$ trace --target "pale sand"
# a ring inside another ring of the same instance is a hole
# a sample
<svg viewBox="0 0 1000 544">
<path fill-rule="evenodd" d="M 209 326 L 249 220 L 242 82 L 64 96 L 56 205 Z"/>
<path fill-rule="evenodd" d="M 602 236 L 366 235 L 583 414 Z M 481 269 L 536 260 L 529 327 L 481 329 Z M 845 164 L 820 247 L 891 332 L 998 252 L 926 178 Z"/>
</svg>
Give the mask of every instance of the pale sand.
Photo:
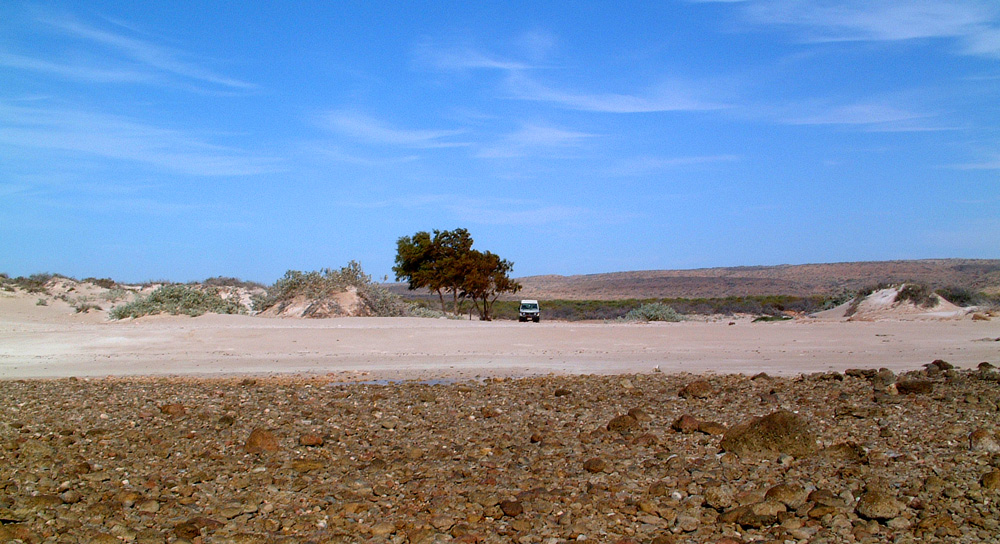
<svg viewBox="0 0 1000 544">
<path fill-rule="evenodd" d="M 161 316 L 121 322 L 107 322 L 102 315 L 68 315 L 58 309 L 35 307 L 34 299 L 0 305 L 0 378 L 172 375 L 206 376 L 285 373 L 332 374 L 340 380 L 467 379 L 489 376 L 523 376 L 552 373 L 575 374 L 648 373 L 658 365 L 662 372 L 768 373 L 778 375 L 884 367 L 899 371 L 919 368 L 937 358 L 968 369 L 985 360 L 1000 366 L 1000 319 L 987 322 L 956 320 L 852 322 L 806 320 L 778 323 L 751 323 L 744 319 L 731 326 L 726 321 L 640 324 L 543 322 L 539 324 L 396 318 L 354 318 L 307 320 L 211 315 L 199 317 Z"/>
</svg>

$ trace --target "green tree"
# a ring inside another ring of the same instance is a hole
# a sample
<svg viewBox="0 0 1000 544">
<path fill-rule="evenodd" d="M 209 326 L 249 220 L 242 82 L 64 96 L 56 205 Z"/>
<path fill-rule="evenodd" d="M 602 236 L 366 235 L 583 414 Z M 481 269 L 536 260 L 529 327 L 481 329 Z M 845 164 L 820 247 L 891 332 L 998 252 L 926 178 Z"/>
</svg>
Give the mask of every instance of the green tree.
<svg viewBox="0 0 1000 544">
<path fill-rule="evenodd" d="M 444 297 L 444 293 L 451 293 L 453 300 L 452 311 L 457 314 L 464 278 L 464 264 L 474 242 L 467 230 L 459 228 L 452 231 L 443 231 L 435 230 L 432 234 L 425 231 L 418 232 L 412 236 L 405 236 L 398 239 L 394 270 L 397 280 L 406 280 L 411 290 L 426 288 L 438 294 L 443 312 L 447 312 Z"/>
<path fill-rule="evenodd" d="M 484 252 L 473 250 L 467 254 L 462 267 L 464 275 L 464 280 L 462 285 L 463 295 L 467 296 L 473 300 L 482 320 L 491 320 L 492 306 L 502 293 L 514 294 L 520 290 L 522 286 L 517 282 L 511 279 L 509 275 L 513 267 L 512 263 L 488 251 Z"/>
</svg>

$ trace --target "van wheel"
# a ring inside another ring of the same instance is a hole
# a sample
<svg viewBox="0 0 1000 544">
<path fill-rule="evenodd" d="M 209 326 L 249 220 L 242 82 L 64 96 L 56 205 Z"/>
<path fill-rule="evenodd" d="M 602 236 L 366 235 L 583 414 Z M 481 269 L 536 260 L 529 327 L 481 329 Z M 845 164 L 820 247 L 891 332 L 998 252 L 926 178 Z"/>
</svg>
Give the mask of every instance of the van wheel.
<svg viewBox="0 0 1000 544">
<path fill-rule="evenodd" d="M 540 322 L 540 318 L 535 318 L 533 319 L 534 323 L 538 323 Z"/>
</svg>

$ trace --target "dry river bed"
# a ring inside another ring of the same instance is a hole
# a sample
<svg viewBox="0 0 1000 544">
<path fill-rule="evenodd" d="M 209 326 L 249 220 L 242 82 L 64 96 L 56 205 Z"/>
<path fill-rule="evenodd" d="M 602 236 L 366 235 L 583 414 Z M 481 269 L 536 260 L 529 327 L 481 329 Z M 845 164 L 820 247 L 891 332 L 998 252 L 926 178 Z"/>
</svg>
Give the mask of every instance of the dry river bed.
<svg viewBox="0 0 1000 544">
<path fill-rule="evenodd" d="M 962 368 L 974 368 L 980 361 L 993 361 L 1000 352 L 1000 318 L 991 321 L 953 320 L 850 322 L 807 319 L 778 323 L 751 323 L 747 318 L 712 322 L 652 323 L 647 324 L 543 322 L 539 324 L 408 318 L 352 318 L 311 320 L 212 315 L 198 317 L 162 316 L 115 322 L 96 314 L 59 314 L 55 308 L 38 307 L 28 299 L 0 307 L 0 378 L 75 377 L 117 375 L 196 375 L 207 376 L 288 373 L 341 373 L 343 380 L 414 378 L 418 379 L 575 374 L 648 373 L 658 366 L 664 372 L 706 372 L 787 375 L 862 367 L 886 367 L 898 372 L 920 368 L 928 359 L 943 358 Z"/>
<path fill-rule="evenodd" d="M 851 370 L 790 376 L 664 373 L 493 378 L 445 383 L 343 384 L 336 375 L 231 378 L 125 377 L 0 381 L 0 542 L 140 543 L 392 542 L 538 543 L 593 542 L 649 544 L 999 542 L 1000 446 L 996 432 L 1000 387 L 991 364 L 961 370 L 941 361 L 899 375 L 889 370 Z"/>
</svg>

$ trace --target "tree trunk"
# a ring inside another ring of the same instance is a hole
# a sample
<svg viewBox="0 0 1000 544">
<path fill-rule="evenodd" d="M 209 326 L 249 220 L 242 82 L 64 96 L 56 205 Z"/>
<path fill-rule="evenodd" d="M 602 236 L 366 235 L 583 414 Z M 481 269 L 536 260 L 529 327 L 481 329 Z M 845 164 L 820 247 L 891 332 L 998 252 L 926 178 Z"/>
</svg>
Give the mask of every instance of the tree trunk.
<svg viewBox="0 0 1000 544">
<path fill-rule="evenodd" d="M 443 296 L 443 292 L 441 289 L 437 289 L 437 293 L 438 293 L 443 313 L 447 313 L 445 302 Z"/>
</svg>

